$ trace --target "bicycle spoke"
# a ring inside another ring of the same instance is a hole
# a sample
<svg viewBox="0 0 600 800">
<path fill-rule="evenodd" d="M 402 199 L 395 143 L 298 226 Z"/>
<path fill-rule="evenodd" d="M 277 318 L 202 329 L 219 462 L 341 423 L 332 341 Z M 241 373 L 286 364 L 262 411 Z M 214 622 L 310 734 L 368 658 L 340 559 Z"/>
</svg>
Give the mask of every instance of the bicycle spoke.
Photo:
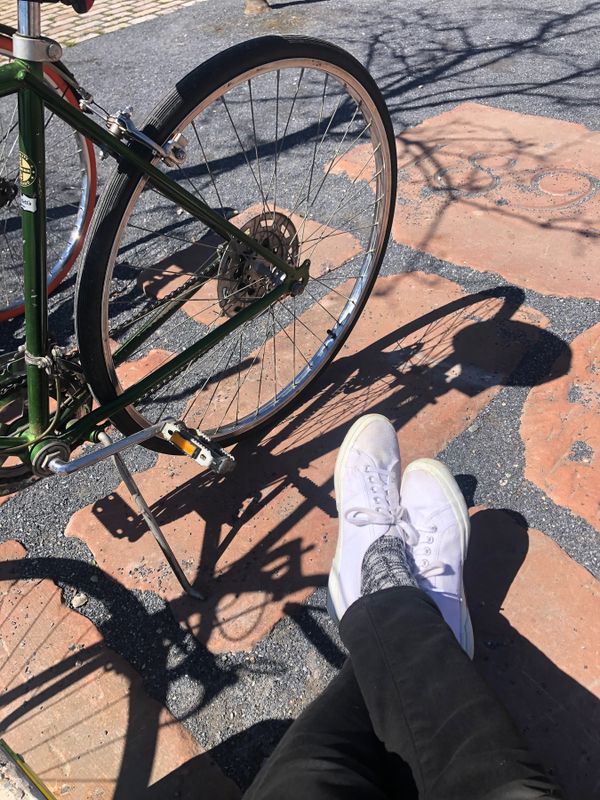
<svg viewBox="0 0 600 800">
<path fill-rule="evenodd" d="M 263 209 L 265 209 L 267 204 L 265 198 L 262 187 L 257 178 L 251 166 L 237 129 L 231 115 L 224 96 L 221 100 L 226 112 L 244 157 L 246 163 L 261 195 L 263 204 Z"/>
<path fill-rule="evenodd" d="M 255 156 L 258 174 L 259 185 L 262 186 L 262 181 L 261 164 L 258 149 L 258 141 L 256 129 L 256 119 L 255 115 L 253 93 L 251 80 L 247 81 L 250 101 L 250 106 L 251 116 L 253 135 Z M 263 214 L 266 210 L 265 204 L 263 201 Z"/>
<path fill-rule="evenodd" d="M 392 208 L 380 201 L 385 196 L 390 147 L 381 152 L 383 126 L 369 94 L 355 78 L 345 80 L 342 66 L 330 67 L 325 59 L 289 61 L 284 58 L 263 69 L 260 65 L 241 72 L 194 107 L 187 97 L 184 123 L 172 128 L 188 140 L 185 166 L 168 174 L 199 197 L 209 196 L 245 234 L 298 268 L 306 258 L 313 261 L 301 290 L 281 297 L 236 328 L 230 322 L 279 285 L 280 274 L 245 241 L 224 245 L 221 235 L 213 240 L 207 226 L 190 216 L 178 221 L 176 206 L 159 193 L 138 191 L 118 247 L 124 262 L 112 275 L 115 291 L 108 304 L 123 340 L 132 342 L 131 360 L 140 363 L 152 348 L 159 351 L 149 362 L 149 369 L 176 356 L 211 332 L 228 331 L 213 346 L 136 405 L 134 418 L 149 420 L 174 411 L 219 440 L 253 428 L 299 392 L 335 353 L 363 304 L 381 259 L 383 214 Z M 333 244 L 348 235 L 354 245 L 348 259 Z M 353 170 L 344 169 L 345 159 L 352 158 Z M 202 268 L 211 275 L 202 283 Z"/>
<path fill-rule="evenodd" d="M 279 161 L 279 157 L 283 148 L 283 144 L 286 138 L 289 126 L 300 88 L 305 72 L 302 68 L 297 84 L 286 123 L 281 140 L 281 144 L 279 148 L 277 148 L 277 128 L 276 131 L 276 144 L 274 176 L 275 176 L 275 189 L 273 205 L 276 209 L 277 205 L 276 199 L 277 191 L 276 179 L 277 177 L 277 166 Z M 272 184 L 270 184 L 267 190 L 266 194 L 267 202 L 268 200 Z M 278 118 L 278 109 L 277 107 L 276 116 L 276 121 Z M 279 79 L 278 81 L 278 92 L 279 90 Z"/>
<path fill-rule="evenodd" d="M 192 124 L 193 129 L 200 148 L 204 163 L 211 181 L 219 204 L 221 208 L 225 207 L 221 198 L 211 169 L 208 161 L 199 135 L 194 120 Z"/>
</svg>

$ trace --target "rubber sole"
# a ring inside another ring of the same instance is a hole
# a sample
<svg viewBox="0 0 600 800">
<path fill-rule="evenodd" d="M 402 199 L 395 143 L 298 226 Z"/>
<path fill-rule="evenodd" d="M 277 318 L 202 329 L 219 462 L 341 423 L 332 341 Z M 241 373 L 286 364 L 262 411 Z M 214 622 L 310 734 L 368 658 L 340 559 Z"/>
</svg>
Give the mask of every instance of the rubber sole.
<svg viewBox="0 0 600 800">
<path fill-rule="evenodd" d="M 461 560 L 464 565 L 468 546 L 470 527 L 468 511 L 464 498 L 457 486 L 452 474 L 445 465 L 436 460 L 428 458 L 421 458 L 410 463 L 403 472 L 402 484 L 406 475 L 416 471 L 422 471 L 428 473 L 441 486 L 448 501 L 458 519 L 462 522 L 461 531 Z M 474 637 L 471 619 L 466 600 L 463 581 L 461 576 L 460 594 L 461 598 L 461 644 L 472 660 L 474 652 Z"/>
</svg>

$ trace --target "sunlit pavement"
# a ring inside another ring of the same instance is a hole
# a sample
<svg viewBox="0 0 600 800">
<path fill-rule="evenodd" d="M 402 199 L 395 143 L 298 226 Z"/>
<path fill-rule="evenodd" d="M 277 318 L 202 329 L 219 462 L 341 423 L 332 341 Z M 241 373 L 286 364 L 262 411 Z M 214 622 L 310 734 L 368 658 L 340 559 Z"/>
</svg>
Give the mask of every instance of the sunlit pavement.
<svg viewBox="0 0 600 800">
<path fill-rule="evenodd" d="M 350 423 L 363 412 L 385 413 L 398 430 L 403 463 L 417 456 L 439 456 L 453 469 L 473 511 L 466 585 L 476 633 L 476 663 L 510 710 L 533 749 L 575 800 L 591 800 L 598 795 L 600 640 L 599 618 L 600 292 L 597 269 L 600 230 L 598 110 L 589 88 L 599 80 L 593 57 L 600 11 L 573 3 L 572 15 L 531 8 L 524 19 L 508 4 L 486 17 L 474 2 L 422 10 L 420 3 L 307 1 L 273 3 L 273 11 L 247 19 L 241 0 L 209 1 L 76 46 L 66 54 L 69 65 L 106 96 L 140 95 L 144 109 L 190 66 L 229 43 L 266 32 L 312 34 L 334 39 L 368 63 L 388 100 L 398 138 L 399 194 L 392 241 L 383 272 L 357 328 L 309 398 L 269 434 L 234 447 L 238 471 L 227 481 L 200 474 L 193 463 L 165 456 L 135 456 L 139 483 L 189 576 L 210 593 L 203 604 L 184 598 L 109 465 L 65 483 L 44 482 L 5 503 L 0 512 L 1 544 L 2 733 L 61 798 L 196 797 L 200 785 L 214 798 L 236 797 L 253 775 L 291 718 L 326 684 L 344 658 L 336 633 L 324 611 L 323 590 L 337 537 L 332 475 L 337 450 Z M 334 254 L 341 264 L 354 244 L 347 240 Z M 351 177 L 356 154 L 350 152 L 341 167 Z M 113 11 L 133 4 L 103 1 Z M 118 69 L 99 68 L 110 57 Z"/>
</svg>

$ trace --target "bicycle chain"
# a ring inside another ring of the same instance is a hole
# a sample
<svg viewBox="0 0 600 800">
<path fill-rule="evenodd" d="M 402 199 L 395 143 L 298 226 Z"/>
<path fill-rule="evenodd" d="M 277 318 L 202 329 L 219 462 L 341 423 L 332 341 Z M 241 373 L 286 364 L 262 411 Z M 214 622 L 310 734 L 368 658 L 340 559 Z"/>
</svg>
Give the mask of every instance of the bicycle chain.
<svg viewBox="0 0 600 800">
<path fill-rule="evenodd" d="M 24 368 L 26 363 L 25 354 L 18 350 L 10 359 L 6 361 L 4 368 L 0 372 L 0 401 L 8 397 L 16 390 L 26 387 L 27 381 L 27 376 Z M 69 375 L 73 376 L 74 371 L 72 362 L 78 354 L 78 350 L 75 347 L 68 351 L 61 351 L 51 356 L 52 364 L 48 373 L 50 377 L 56 373 L 52 370 L 60 369 L 59 361 L 65 365 L 70 366 L 70 371 L 63 366 L 64 376 Z M 21 374 L 13 374 L 12 367 L 21 362 L 23 365 L 23 370 Z M 81 372 L 81 377 L 76 382 L 81 389 L 85 384 Z M 71 379 L 72 387 L 76 384 Z M 79 366 L 77 371 L 82 372 Z"/>
<path fill-rule="evenodd" d="M 182 285 L 161 299 L 154 299 L 141 311 L 135 316 L 122 325 L 109 330 L 109 337 L 117 336 L 152 311 L 173 299 L 190 287 L 194 282 L 198 280 L 198 276 L 192 276 Z"/>
<path fill-rule="evenodd" d="M 198 281 L 198 275 L 194 275 L 188 279 L 185 283 L 161 299 L 156 299 L 151 302 L 150 307 L 147 307 L 131 320 L 124 324 L 109 331 L 109 336 L 112 337 L 122 332 L 144 316 L 171 300 L 175 299 L 184 292 L 188 288 Z M 139 401 L 144 401 L 168 384 L 188 367 L 188 362 L 171 374 L 161 382 L 155 385 L 139 398 Z"/>
<path fill-rule="evenodd" d="M 18 352 L 8 360 L 0 371 L 0 402 L 18 390 L 26 387 L 27 378 L 24 370 L 22 374 L 14 374 L 13 367 L 21 362 L 25 365 L 24 355 Z M 192 276 L 189 280 L 160 300 L 153 300 L 151 306 L 147 307 L 131 320 L 124 324 L 111 329 L 108 334 L 112 337 L 116 336 L 147 314 L 171 300 L 175 299 L 198 280 L 198 276 Z M 154 387 L 151 391 L 154 392 L 168 383 L 188 365 L 185 365 L 162 383 Z M 68 360 L 77 356 L 78 350 L 75 348 L 62 354 L 61 358 Z M 147 399 L 149 392 L 140 399 Z"/>
</svg>

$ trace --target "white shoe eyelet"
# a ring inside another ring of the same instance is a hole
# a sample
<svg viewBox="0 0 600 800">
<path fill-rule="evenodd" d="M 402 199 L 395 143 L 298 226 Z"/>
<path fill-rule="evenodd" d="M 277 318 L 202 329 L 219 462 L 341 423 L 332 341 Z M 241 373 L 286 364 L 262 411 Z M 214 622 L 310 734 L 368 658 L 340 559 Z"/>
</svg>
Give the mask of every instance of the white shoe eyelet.
<svg viewBox="0 0 600 800">
<path fill-rule="evenodd" d="M 431 551 L 430 548 L 426 548 L 425 551 L 424 551 L 426 555 L 431 555 Z"/>
<path fill-rule="evenodd" d="M 420 568 L 424 568 L 428 566 L 429 562 L 426 560 L 424 560 L 420 562 Z"/>
<path fill-rule="evenodd" d="M 426 542 L 430 544 L 434 542 L 434 538 L 433 536 L 429 536 Z"/>
</svg>

